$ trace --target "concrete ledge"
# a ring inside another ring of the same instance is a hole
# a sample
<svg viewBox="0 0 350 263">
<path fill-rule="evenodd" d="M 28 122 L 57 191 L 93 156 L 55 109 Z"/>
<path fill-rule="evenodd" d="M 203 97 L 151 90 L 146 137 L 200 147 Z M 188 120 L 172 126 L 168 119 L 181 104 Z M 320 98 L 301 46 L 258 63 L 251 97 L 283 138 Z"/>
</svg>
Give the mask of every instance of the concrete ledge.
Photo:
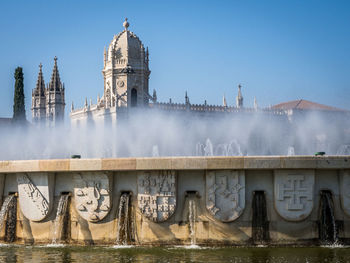
<svg viewBox="0 0 350 263">
<path fill-rule="evenodd" d="M 69 159 L 47 160 L 28 160 L 6 161 L 0 161 L 0 173 L 37 172 L 58 172 L 81 171 L 113 171 L 158 170 L 193 170 L 248 169 L 256 170 L 271 169 L 350 169 L 350 156 L 326 156 L 322 157 L 308 156 L 248 156 L 246 157 L 173 157 L 151 158 L 126 158 L 104 159 Z"/>
</svg>

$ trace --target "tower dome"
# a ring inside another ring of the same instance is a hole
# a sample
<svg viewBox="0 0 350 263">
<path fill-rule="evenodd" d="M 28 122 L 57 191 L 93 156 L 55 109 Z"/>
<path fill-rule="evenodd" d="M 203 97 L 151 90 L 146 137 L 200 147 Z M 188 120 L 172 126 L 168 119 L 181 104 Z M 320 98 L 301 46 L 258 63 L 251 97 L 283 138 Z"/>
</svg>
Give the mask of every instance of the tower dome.
<svg viewBox="0 0 350 263">
<path fill-rule="evenodd" d="M 132 32 L 128 29 L 130 25 L 126 18 L 123 24 L 124 30 L 118 34 L 114 36 L 107 50 L 104 55 L 104 68 L 102 72 L 104 76 L 104 95 L 105 107 L 136 106 L 144 105 L 148 104 L 149 99 L 148 88 L 148 80 L 150 72 L 148 66 L 148 50 L 146 51 L 140 39 Z"/>
<path fill-rule="evenodd" d="M 145 58 L 145 49 L 140 39 L 132 32 L 128 30 L 129 24 L 126 19 L 123 25 L 125 29 L 117 35 L 115 35 L 110 44 L 108 50 L 106 61 L 107 64 L 113 61 L 116 68 L 122 68 L 128 65 L 134 68 L 139 68 L 147 66 Z"/>
</svg>

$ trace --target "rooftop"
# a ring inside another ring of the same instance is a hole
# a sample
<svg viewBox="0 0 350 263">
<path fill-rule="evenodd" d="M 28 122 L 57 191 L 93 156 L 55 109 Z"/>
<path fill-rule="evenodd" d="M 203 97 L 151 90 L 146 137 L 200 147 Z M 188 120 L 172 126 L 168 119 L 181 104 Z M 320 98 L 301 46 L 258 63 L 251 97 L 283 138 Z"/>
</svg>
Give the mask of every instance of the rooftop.
<svg viewBox="0 0 350 263">
<path fill-rule="evenodd" d="M 286 102 L 282 102 L 284 103 L 277 104 L 271 107 L 272 109 L 289 110 L 293 109 L 302 110 L 314 110 L 333 111 L 341 111 L 343 112 L 347 110 L 345 110 L 334 107 L 321 104 L 306 100 L 300 99 L 301 100 L 297 100 Z"/>
</svg>

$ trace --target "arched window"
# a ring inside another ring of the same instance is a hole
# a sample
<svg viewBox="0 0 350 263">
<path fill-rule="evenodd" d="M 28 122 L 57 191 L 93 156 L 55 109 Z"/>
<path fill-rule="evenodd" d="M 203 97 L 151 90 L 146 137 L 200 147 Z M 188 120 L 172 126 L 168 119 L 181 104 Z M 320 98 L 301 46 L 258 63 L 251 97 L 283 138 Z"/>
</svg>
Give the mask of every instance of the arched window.
<svg viewBox="0 0 350 263">
<path fill-rule="evenodd" d="M 131 107 L 136 107 L 137 105 L 137 91 L 134 87 L 131 91 Z"/>
</svg>

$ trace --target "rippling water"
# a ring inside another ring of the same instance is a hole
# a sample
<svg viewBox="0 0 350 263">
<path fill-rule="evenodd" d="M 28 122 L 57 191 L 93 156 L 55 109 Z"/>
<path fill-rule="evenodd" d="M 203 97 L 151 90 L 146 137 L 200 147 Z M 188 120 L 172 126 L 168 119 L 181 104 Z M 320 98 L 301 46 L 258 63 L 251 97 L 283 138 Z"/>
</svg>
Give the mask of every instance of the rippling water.
<svg viewBox="0 0 350 263">
<path fill-rule="evenodd" d="M 0 262 L 54 262 L 63 263 L 74 262 L 85 263 L 108 262 L 176 262 L 204 262 L 208 263 L 217 262 L 262 263 L 278 262 L 297 263 L 305 262 L 309 263 L 318 262 L 350 262 L 350 248 L 192 248 L 180 247 L 168 248 L 112 247 L 49 247 L 45 246 L 41 247 L 21 246 L 2 246 L 0 249 Z"/>
</svg>

